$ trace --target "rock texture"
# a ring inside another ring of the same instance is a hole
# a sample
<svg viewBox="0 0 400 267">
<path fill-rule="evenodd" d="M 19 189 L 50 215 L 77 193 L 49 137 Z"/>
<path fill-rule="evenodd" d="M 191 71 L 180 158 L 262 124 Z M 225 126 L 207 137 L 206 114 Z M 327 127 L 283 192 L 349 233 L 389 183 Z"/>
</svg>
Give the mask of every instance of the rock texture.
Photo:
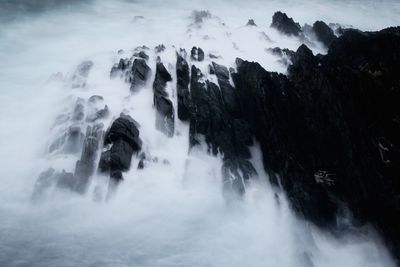
<svg viewBox="0 0 400 267">
<path fill-rule="evenodd" d="M 333 31 L 327 24 L 322 21 L 317 21 L 314 23 L 312 28 L 316 36 L 320 42 L 322 42 L 325 46 L 329 47 L 332 43 L 337 38 L 334 33 Z"/>
<path fill-rule="evenodd" d="M 154 105 L 156 109 L 156 128 L 161 131 L 165 133 L 167 136 L 172 137 L 174 133 L 174 109 L 172 101 L 168 97 L 168 93 L 166 92 L 166 88 L 167 82 L 172 81 L 172 77 L 163 64 L 159 61 L 156 66 L 156 72 L 155 79 L 153 85 L 154 101 Z"/>
<path fill-rule="evenodd" d="M 113 180 L 118 181 L 122 180 L 122 172 L 129 170 L 131 165 L 132 155 L 139 152 L 142 146 L 142 142 L 139 136 L 138 123 L 128 115 L 122 114 L 116 119 L 106 133 L 104 141 L 104 146 L 111 146 L 110 148 L 102 153 L 99 164 L 99 170 L 104 173 L 108 173 Z"/>
<path fill-rule="evenodd" d="M 283 33 L 287 35 L 292 35 L 297 36 L 301 33 L 301 29 L 300 24 L 295 22 L 292 18 L 289 18 L 286 14 L 279 11 L 273 15 L 271 27 L 272 27 Z"/>
<path fill-rule="evenodd" d="M 315 56 L 304 44 L 297 50 L 292 59 L 293 63 L 288 69 L 288 76 L 266 71 L 257 63 L 238 60 L 237 72 L 232 76 L 240 96 L 241 108 L 245 117 L 262 148 L 264 164 L 271 177 L 271 181 L 285 190 L 293 207 L 306 218 L 321 226 L 336 226 L 336 216 L 349 207 L 358 222 L 370 222 L 382 234 L 395 255 L 400 255 L 400 184 L 398 179 L 400 172 L 400 110 L 398 106 L 400 99 L 400 81 L 397 72 L 400 67 L 400 28 L 390 28 L 378 32 L 366 33 L 355 30 L 347 30 L 339 39 L 332 42 L 329 52 L 326 56 Z"/>
</svg>

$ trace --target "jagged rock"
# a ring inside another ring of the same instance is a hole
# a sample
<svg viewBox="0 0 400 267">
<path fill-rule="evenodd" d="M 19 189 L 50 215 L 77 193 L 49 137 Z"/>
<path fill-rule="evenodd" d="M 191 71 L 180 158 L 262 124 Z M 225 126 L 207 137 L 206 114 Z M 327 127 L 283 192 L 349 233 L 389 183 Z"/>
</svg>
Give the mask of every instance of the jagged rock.
<svg viewBox="0 0 400 267">
<path fill-rule="evenodd" d="M 150 75 L 151 71 L 150 67 L 149 67 L 144 59 L 138 58 L 133 61 L 133 63 L 131 69 L 130 80 L 131 84 L 130 91 L 132 92 L 136 92 L 140 87 L 144 86 L 146 82 Z"/>
<path fill-rule="evenodd" d="M 191 59 L 195 61 L 199 61 L 200 62 L 204 60 L 205 56 L 204 51 L 199 47 L 193 47 L 191 50 Z"/>
<path fill-rule="evenodd" d="M 231 114 L 236 114 L 237 112 L 236 108 L 238 107 L 237 102 L 237 96 L 235 90 L 232 85 L 231 85 L 229 80 L 230 76 L 230 74 L 228 70 L 225 66 L 219 65 L 214 62 L 212 62 L 213 68 L 217 77 L 218 83 L 221 91 L 222 97 L 223 102 L 225 106 Z"/>
<path fill-rule="evenodd" d="M 177 108 L 178 118 L 183 121 L 188 121 L 190 117 L 190 100 L 189 85 L 190 79 L 189 66 L 187 62 L 184 57 L 186 54 L 184 50 L 183 52 L 184 55 L 177 54 L 176 72 L 177 76 L 177 88 L 178 106 Z"/>
<path fill-rule="evenodd" d="M 273 15 L 271 27 L 272 27 L 283 33 L 287 35 L 291 35 L 298 36 L 301 32 L 301 28 L 299 24 L 299 23 L 294 22 L 293 18 L 289 18 L 286 14 L 279 11 Z"/>
<path fill-rule="evenodd" d="M 109 172 L 111 178 L 118 181 L 122 179 L 122 172 L 129 170 L 131 163 L 132 155 L 141 150 L 142 142 L 139 136 L 139 129 L 138 131 L 139 124 L 133 119 L 129 115 L 121 114 L 120 117 L 115 120 L 110 128 L 105 135 L 104 142 L 105 145 L 111 145 L 111 148 L 102 153 L 99 164 L 99 172 Z"/>
<path fill-rule="evenodd" d="M 111 70 L 110 73 L 110 78 L 115 78 L 119 76 L 128 68 L 129 64 L 128 60 L 124 59 L 121 58 L 118 64 L 114 65 Z"/>
<path fill-rule="evenodd" d="M 89 75 L 89 73 L 92 68 L 94 64 L 92 61 L 84 61 L 80 64 L 79 64 L 73 76 L 72 77 L 72 88 L 82 88 L 86 86 L 86 81 Z"/>
<path fill-rule="evenodd" d="M 337 39 L 332 29 L 326 24 L 322 21 L 317 21 L 314 23 L 312 28 L 315 34 L 319 41 L 323 43 L 326 47 L 329 47 L 333 41 Z"/>
<path fill-rule="evenodd" d="M 77 161 L 74 176 L 77 183 L 73 186 L 74 190 L 80 193 L 85 193 L 89 184 L 89 179 L 93 174 L 95 170 L 96 161 L 98 153 L 97 154 L 102 137 L 103 129 L 103 124 L 97 124 L 93 126 L 88 126 L 85 139 L 83 145 L 82 153 L 80 160 Z"/>
<path fill-rule="evenodd" d="M 249 19 L 246 25 L 247 26 L 257 26 L 254 21 L 254 19 Z"/>
<path fill-rule="evenodd" d="M 260 144 L 263 154 L 264 165 L 270 176 L 272 182 L 283 187 L 293 208 L 306 218 L 320 226 L 335 227 L 337 214 L 343 209 L 342 202 L 347 205 L 356 220 L 371 223 L 383 236 L 395 255 L 399 255 L 400 249 L 400 184 L 397 178 L 400 173 L 400 142 L 396 136 L 400 136 L 400 110 L 398 106 L 400 99 L 400 85 L 397 71 L 400 67 L 400 28 L 391 28 L 378 32 L 366 33 L 354 30 L 346 30 L 342 36 L 332 43 L 327 56 L 314 56 L 306 46 L 301 45 L 293 57 L 293 65 L 288 68 L 288 77 L 280 74 L 265 71 L 259 64 L 238 60 L 237 72 L 233 78 L 240 99 L 244 117 Z"/>
<path fill-rule="evenodd" d="M 108 117 L 110 113 L 109 109 L 107 105 L 104 105 L 104 100 L 102 96 L 94 95 L 88 99 L 87 112 L 86 121 L 89 122 L 94 122 L 100 119 L 103 119 Z"/>
<path fill-rule="evenodd" d="M 194 22 L 194 24 L 201 25 L 205 19 L 208 19 L 212 17 L 211 13 L 207 10 L 193 10 L 191 16 Z"/>
<path fill-rule="evenodd" d="M 141 51 L 134 53 L 133 56 L 144 59 L 144 60 L 148 60 L 149 58 L 149 56 L 144 52 L 146 51 Z"/>
<path fill-rule="evenodd" d="M 155 52 L 158 53 L 160 53 L 164 51 L 165 51 L 166 47 L 165 48 L 164 44 L 159 44 L 161 45 L 157 45 L 155 48 Z"/>
<path fill-rule="evenodd" d="M 156 128 L 161 131 L 165 133 L 167 136 L 172 137 L 174 133 L 174 110 L 172 102 L 168 97 L 166 90 L 166 83 L 172 81 L 172 77 L 161 62 L 158 62 L 156 66 L 156 74 L 155 79 L 153 85 L 154 101 L 154 105 L 157 111 L 156 116 Z"/>
<path fill-rule="evenodd" d="M 222 168 L 223 186 L 223 193 L 228 199 L 232 197 L 232 193 L 234 193 L 233 197 L 234 196 L 243 196 L 245 192 L 245 185 L 246 181 L 257 174 L 257 172 L 249 161 L 245 160 L 228 159 L 224 161 Z"/>
</svg>

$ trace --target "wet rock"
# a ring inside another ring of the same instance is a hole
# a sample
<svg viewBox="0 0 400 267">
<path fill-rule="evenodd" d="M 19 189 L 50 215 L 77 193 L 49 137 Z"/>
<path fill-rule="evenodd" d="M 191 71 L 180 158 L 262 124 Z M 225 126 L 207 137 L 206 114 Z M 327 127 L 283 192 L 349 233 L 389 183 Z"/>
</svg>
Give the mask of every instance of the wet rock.
<svg viewBox="0 0 400 267">
<path fill-rule="evenodd" d="M 144 86 L 151 73 L 151 69 L 150 68 L 147 64 L 145 60 L 141 58 L 136 58 L 133 62 L 131 69 L 130 78 L 131 85 L 130 90 L 132 93 L 137 92 L 140 88 Z"/>
<path fill-rule="evenodd" d="M 105 136 L 104 142 L 105 146 L 110 146 L 112 147 L 102 153 L 99 164 L 99 172 L 107 172 L 110 174 L 110 178 L 117 180 L 122 180 L 122 172 L 129 170 L 131 163 L 132 155 L 140 151 L 142 146 L 142 142 L 139 136 L 138 123 L 129 116 L 130 115 L 121 114 L 119 118 L 115 120 Z"/>
<path fill-rule="evenodd" d="M 316 21 L 313 25 L 313 27 L 312 28 L 315 34 L 319 41 L 323 43 L 326 47 L 329 47 L 333 41 L 335 41 L 337 38 L 334 33 L 332 29 L 326 24 L 322 21 Z"/>
<path fill-rule="evenodd" d="M 253 19 L 249 19 L 246 25 L 247 26 L 257 26 L 254 21 Z"/>
<path fill-rule="evenodd" d="M 212 17 L 211 13 L 207 10 L 196 10 L 192 11 L 191 17 L 193 20 L 194 24 L 200 25 L 205 21 L 203 20 L 210 19 Z"/>
<path fill-rule="evenodd" d="M 204 51 L 199 47 L 193 47 L 191 50 L 191 59 L 195 61 L 199 61 L 200 62 L 204 60 L 205 56 Z"/>
<path fill-rule="evenodd" d="M 133 54 L 133 56 L 146 60 L 150 59 L 149 58 L 149 57 L 146 53 L 145 51 L 139 51 L 141 52 L 137 52 Z"/>
<path fill-rule="evenodd" d="M 273 15 L 271 27 L 276 29 L 284 34 L 297 36 L 301 33 L 301 29 L 300 24 L 295 22 L 292 18 L 289 18 L 286 14 L 279 11 Z"/>
<path fill-rule="evenodd" d="M 156 66 L 156 74 L 155 79 L 153 85 L 154 101 L 154 105 L 157 111 L 156 116 L 156 128 L 166 134 L 167 136 L 172 137 L 174 133 L 174 110 L 172 102 L 168 97 L 166 90 L 167 81 L 168 82 L 172 81 L 172 77 L 161 62 L 158 62 Z"/>
<path fill-rule="evenodd" d="M 225 66 L 220 65 L 213 62 L 212 64 L 218 81 L 219 87 L 221 91 L 222 99 L 225 106 L 228 110 L 228 112 L 232 114 L 236 114 L 238 105 L 237 102 L 237 96 L 235 90 L 232 85 L 231 85 L 229 80 L 230 78 L 230 74 L 228 70 Z"/>
<path fill-rule="evenodd" d="M 177 76 L 177 88 L 178 106 L 177 108 L 178 118 L 183 121 L 188 121 L 190 117 L 190 100 L 189 85 L 190 79 L 189 66 L 185 58 L 186 54 L 185 51 L 181 51 L 183 55 L 177 54 L 176 72 Z"/>
<path fill-rule="evenodd" d="M 82 88 L 86 86 L 86 81 L 89 75 L 89 73 L 93 66 L 94 65 L 92 61 L 84 61 L 80 64 L 79 64 L 75 72 L 72 77 L 72 88 Z"/>
<path fill-rule="evenodd" d="M 82 153 L 80 160 L 77 161 L 74 176 L 76 180 L 76 183 L 74 187 L 74 190 L 80 193 L 85 193 L 89 185 L 89 179 L 94 173 L 96 165 L 96 161 L 98 156 L 98 152 L 103 132 L 103 124 L 97 124 L 93 126 L 88 126 L 85 139 L 83 145 Z"/>
<path fill-rule="evenodd" d="M 161 45 L 157 45 L 155 48 L 155 52 L 158 53 L 160 53 L 164 51 L 165 51 L 166 47 L 165 48 L 164 44 L 159 44 Z"/>
<path fill-rule="evenodd" d="M 331 43 L 328 55 L 315 57 L 305 45 L 300 46 L 293 57 L 293 63 L 288 69 L 288 76 L 266 71 L 257 63 L 238 60 L 237 73 L 232 75 L 240 99 L 244 120 L 249 123 L 250 129 L 258 141 L 263 152 L 263 161 L 272 183 L 284 189 L 293 208 L 304 217 L 322 227 L 335 228 L 337 216 L 343 208 L 343 202 L 351 211 L 355 219 L 361 222 L 369 222 L 381 233 L 394 255 L 399 255 L 400 249 L 400 197 L 400 184 L 396 179 L 400 172 L 400 143 L 397 138 L 400 134 L 400 126 L 396 118 L 400 118 L 400 111 L 397 107 L 400 100 L 400 87 L 397 71 L 400 67 L 400 28 L 392 28 L 377 32 L 362 32 L 355 30 L 346 30 L 340 38 Z M 382 149 L 386 153 L 382 157 Z"/>
</svg>

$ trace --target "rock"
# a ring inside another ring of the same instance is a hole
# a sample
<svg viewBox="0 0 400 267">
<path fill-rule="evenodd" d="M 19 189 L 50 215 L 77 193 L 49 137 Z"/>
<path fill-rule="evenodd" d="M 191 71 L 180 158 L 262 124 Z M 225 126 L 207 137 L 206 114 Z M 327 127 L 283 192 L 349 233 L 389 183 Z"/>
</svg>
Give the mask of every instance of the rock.
<svg viewBox="0 0 400 267">
<path fill-rule="evenodd" d="M 281 186 L 285 190 L 292 207 L 301 215 L 321 227 L 335 229 L 337 216 L 343 211 L 343 202 L 352 212 L 355 220 L 365 223 L 371 223 L 384 238 L 394 255 L 400 255 L 400 184 L 396 179 L 400 173 L 400 143 L 397 137 L 400 133 L 398 104 L 400 100 L 400 85 L 397 71 L 400 67 L 400 28 L 396 27 L 377 32 L 362 32 L 355 30 L 346 30 L 340 38 L 331 43 L 328 54 L 315 56 L 305 45 L 299 47 L 292 59 L 293 63 L 288 69 L 288 76 L 266 71 L 257 63 L 238 60 L 237 73 L 232 75 L 240 99 L 244 120 L 250 124 L 250 129 L 260 144 L 263 155 L 264 165 L 274 185 Z"/>
<path fill-rule="evenodd" d="M 186 53 L 183 49 L 183 55 L 177 54 L 176 72 L 177 78 L 177 89 L 178 105 L 177 109 L 178 117 L 181 121 L 188 121 L 190 117 L 190 102 L 189 83 L 190 81 L 189 66 L 187 62 L 184 57 Z"/>
<path fill-rule="evenodd" d="M 159 44 L 161 45 L 157 45 L 155 48 L 155 52 L 158 53 L 160 53 L 164 51 L 165 51 L 166 47 L 165 48 L 164 44 Z"/>
<path fill-rule="evenodd" d="M 147 65 L 145 60 L 141 58 L 136 58 L 133 62 L 131 69 L 130 78 L 131 85 L 130 90 L 132 93 L 137 92 L 140 88 L 144 86 L 151 73 L 151 68 Z"/>
<path fill-rule="evenodd" d="M 200 25 L 204 22 L 203 21 L 212 17 L 211 13 L 207 10 L 193 10 L 191 16 L 191 17 L 193 20 L 194 24 Z"/>
<path fill-rule="evenodd" d="M 133 56 L 146 60 L 150 59 L 149 58 L 149 57 L 146 53 L 145 51 L 139 51 L 141 52 L 137 52 L 133 54 Z"/>
<path fill-rule="evenodd" d="M 89 73 L 92 68 L 94 64 L 93 62 L 89 60 L 90 61 L 84 61 L 80 64 L 78 66 L 75 72 L 72 77 L 72 88 L 82 88 L 86 86 L 86 81 L 89 75 Z"/>
<path fill-rule="evenodd" d="M 254 21 L 253 19 L 249 19 L 246 25 L 247 26 L 257 26 Z"/>
<path fill-rule="evenodd" d="M 323 43 L 326 47 L 329 47 L 333 41 L 335 41 L 337 38 L 334 33 L 332 29 L 326 24 L 322 21 L 316 21 L 313 25 L 313 27 L 312 28 L 315 34 L 319 41 Z"/>
<path fill-rule="evenodd" d="M 76 185 L 74 186 L 74 190 L 80 193 L 85 193 L 89 185 L 89 178 L 94 174 L 96 162 L 97 159 L 99 146 L 102 138 L 103 130 L 103 124 L 97 124 L 93 126 L 88 126 L 85 139 L 83 145 L 82 153 L 80 160 L 77 161 L 74 176 L 76 180 Z"/>
<path fill-rule="evenodd" d="M 111 145 L 111 148 L 102 153 L 99 164 L 99 172 L 109 172 L 112 179 L 117 180 L 122 180 L 122 172 L 129 170 L 131 163 L 132 155 L 140 151 L 142 146 L 142 142 L 139 136 L 138 123 L 129 116 L 130 115 L 121 114 L 119 118 L 115 120 L 105 136 L 104 143 L 106 145 Z"/>
<path fill-rule="evenodd" d="M 212 64 L 216 75 L 221 92 L 223 102 L 229 113 L 233 114 L 237 113 L 236 107 L 237 108 L 238 107 L 237 100 L 237 96 L 235 90 L 232 85 L 231 85 L 229 80 L 230 76 L 228 69 L 225 66 L 219 65 L 214 62 Z"/>
<path fill-rule="evenodd" d="M 166 90 L 166 83 L 172 81 L 172 77 L 161 62 L 158 62 L 156 66 L 156 74 L 155 79 L 153 85 L 154 101 L 154 105 L 157 111 L 156 116 L 156 128 L 166 134 L 167 136 L 172 137 L 174 133 L 174 110 L 172 102 L 168 97 Z"/>
<path fill-rule="evenodd" d="M 301 32 L 301 28 L 299 23 L 294 22 L 293 18 L 289 18 L 286 14 L 279 11 L 273 15 L 271 27 L 276 29 L 284 34 L 289 35 L 299 36 Z"/>
<path fill-rule="evenodd" d="M 191 59 L 195 61 L 200 61 L 200 62 L 204 60 L 205 56 L 204 51 L 199 47 L 200 48 L 196 47 L 193 47 L 191 50 Z"/>
</svg>

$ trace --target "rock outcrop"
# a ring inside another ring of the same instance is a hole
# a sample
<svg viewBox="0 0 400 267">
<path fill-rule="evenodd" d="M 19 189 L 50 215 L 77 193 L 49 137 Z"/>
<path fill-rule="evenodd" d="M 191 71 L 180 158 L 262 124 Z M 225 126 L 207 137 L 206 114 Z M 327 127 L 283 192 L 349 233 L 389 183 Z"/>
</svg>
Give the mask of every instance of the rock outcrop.
<svg viewBox="0 0 400 267">
<path fill-rule="evenodd" d="M 293 63 L 288 69 L 288 76 L 265 71 L 259 64 L 238 60 L 237 72 L 233 76 L 244 116 L 261 146 L 265 168 L 268 172 L 273 183 L 281 186 L 286 192 L 292 206 L 306 218 L 319 225 L 336 227 L 336 216 L 349 207 L 354 217 L 360 223 L 369 222 L 382 234 L 395 255 L 400 255 L 400 184 L 397 178 L 400 173 L 400 128 L 399 117 L 400 85 L 397 71 L 400 67 L 400 28 L 390 28 L 378 32 L 366 33 L 355 30 L 348 30 L 338 39 L 333 41 L 326 56 L 315 56 L 304 44 L 298 49 L 292 59 Z"/>
<path fill-rule="evenodd" d="M 167 136 L 172 137 L 174 133 L 174 110 L 172 101 L 168 97 L 168 93 L 166 92 L 166 88 L 167 82 L 172 81 L 172 77 L 160 60 L 158 60 L 156 67 L 156 72 L 155 79 L 153 85 L 154 100 L 154 104 L 156 111 L 156 128 L 166 134 Z"/>
<path fill-rule="evenodd" d="M 300 24 L 294 21 L 293 18 L 289 18 L 286 14 L 279 11 L 273 14 L 271 27 L 276 29 L 284 34 L 289 35 L 299 36 L 300 32 L 301 34 L 301 29 Z"/>
<path fill-rule="evenodd" d="M 101 154 L 99 165 L 99 171 L 105 173 L 109 173 L 110 178 L 118 182 L 123 179 L 122 172 L 129 170 L 131 165 L 132 155 L 139 152 L 142 146 L 142 142 L 139 136 L 139 129 L 138 131 L 139 124 L 128 115 L 122 114 L 115 120 L 107 131 L 104 140 L 104 146 L 110 148 Z"/>
</svg>

